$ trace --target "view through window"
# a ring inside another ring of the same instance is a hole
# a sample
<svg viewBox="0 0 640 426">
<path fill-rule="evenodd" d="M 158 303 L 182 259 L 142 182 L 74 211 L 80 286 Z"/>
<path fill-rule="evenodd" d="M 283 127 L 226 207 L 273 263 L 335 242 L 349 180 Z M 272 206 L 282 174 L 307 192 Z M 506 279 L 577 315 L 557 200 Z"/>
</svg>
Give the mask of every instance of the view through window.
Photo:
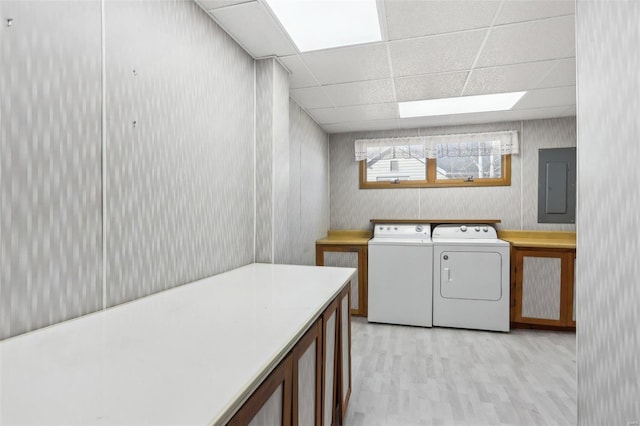
<svg viewBox="0 0 640 426">
<path fill-rule="evenodd" d="M 503 186 L 510 185 L 510 155 L 500 155 L 500 141 L 493 142 L 473 142 L 451 143 L 436 146 L 437 158 L 421 158 L 402 146 L 391 146 L 375 150 L 375 155 L 369 155 L 367 160 L 362 160 L 360 182 L 360 188 L 388 188 L 454 186 Z"/>
</svg>

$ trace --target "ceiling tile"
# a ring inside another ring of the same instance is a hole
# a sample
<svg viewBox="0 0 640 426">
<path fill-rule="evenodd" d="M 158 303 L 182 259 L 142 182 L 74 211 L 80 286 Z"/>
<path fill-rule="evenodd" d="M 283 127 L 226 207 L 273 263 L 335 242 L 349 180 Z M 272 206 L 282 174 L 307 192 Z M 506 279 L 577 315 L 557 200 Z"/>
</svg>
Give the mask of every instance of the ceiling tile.
<svg viewBox="0 0 640 426">
<path fill-rule="evenodd" d="M 398 120 L 375 120 L 371 121 L 363 121 L 331 124 L 321 125 L 322 128 L 329 133 L 340 133 L 360 131 L 374 131 L 394 129 L 398 129 Z"/>
<path fill-rule="evenodd" d="M 416 75 L 440 72 L 465 70 L 471 67 L 487 31 L 487 29 L 467 32 L 426 37 L 415 39 L 390 42 L 390 50 L 394 76 L 400 76 Z"/>
<path fill-rule="evenodd" d="M 459 96 L 466 81 L 467 71 L 462 72 L 431 74 L 419 76 L 401 77 L 395 79 L 396 98 L 398 102 L 451 97 Z"/>
<path fill-rule="evenodd" d="M 332 108 L 312 109 L 307 111 L 319 124 L 327 124 L 348 122 L 374 120 L 389 119 L 396 119 L 398 116 L 398 108 L 396 103 L 387 103 L 383 104 L 375 104 Z"/>
<path fill-rule="evenodd" d="M 570 108 L 562 107 L 547 107 L 545 108 L 538 108 L 522 110 L 514 110 L 508 111 L 506 118 L 509 120 L 523 120 L 544 119 L 549 118 L 562 117 L 574 115 L 569 112 Z"/>
<path fill-rule="evenodd" d="M 463 95 L 476 95 L 488 93 L 501 93 L 533 89 L 536 87 L 542 77 L 551 71 L 558 63 L 558 61 L 540 61 L 521 64 L 472 69 L 471 73 Z"/>
<path fill-rule="evenodd" d="M 461 114 L 448 116 L 449 120 L 448 125 L 454 125 L 473 124 L 499 122 L 537 119 L 558 117 L 572 115 L 565 112 L 567 107 L 549 107 L 547 108 L 539 108 L 523 110 L 515 110 L 492 112 Z"/>
<path fill-rule="evenodd" d="M 417 117 L 407 118 L 402 118 L 398 120 L 399 128 L 413 128 L 426 127 L 447 126 L 449 125 L 451 116 L 447 115 L 440 116 Z"/>
<path fill-rule="evenodd" d="M 334 106 L 321 87 L 311 87 L 307 88 L 295 89 L 290 90 L 290 95 L 296 102 L 299 106 L 306 110 L 316 108 L 323 108 L 332 107 Z"/>
<path fill-rule="evenodd" d="M 460 114 L 449 116 L 449 120 L 448 125 L 454 126 L 455 125 L 476 124 L 492 122 L 510 121 L 512 119 L 506 117 L 506 115 L 504 111 L 500 112 L 488 112 L 478 113 Z"/>
<path fill-rule="evenodd" d="M 445 33 L 470 29 L 489 27 L 500 2 L 493 0 L 438 0 L 434 1 L 414 0 L 386 0 L 385 5 L 389 39 L 393 40 Z"/>
<path fill-rule="evenodd" d="M 293 55 L 291 56 L 284 56 L 279 58 L 282 62 L 289 70 L 291 72 L 289 80 L 290 88 L 297 88 L 317 86 L 318 84 L 312 73 L 307 68 L 301 58 L 297 55 Z"/>
<path fill-rule="evenodd" d="M 576 84 L 576 62 L 574 57 L 557 61 L 555 66 L 551 71 L 537 87 L 540 88 L 553 87 L 570 86 Z"/>
<path fill-rule="evenodd" d="M 508 23 L 523 22 L 552 17 L 575 14 L 575 0 L 506 0 L 503 5 L 494 24 L 497 25 Z"/>
<path fill-rule="evenodd" d="M 322 86 L 325 92 L 335 106 L 344 106 L 392 102 L 396 101 L 393 94 L 393 84 L 391 79 L 383 79 L 379 80 L 373 80 Z"/>
<path fill-rule="evenodd" d="M 385 78 L 390 76 L 387 50 L 384 43 L 377 43 L 304 53 L 300 55 L 305 63 L 321 84 L 331 84 Z"/>
<path fill-rule="evenodd" d="M 260 2 L 250 2 L 212 10 L 208 11 L 222 27 L 228 32 L 255 58 L 275 55 L 279 56 L 295 54 L 297 50 L 281 29 L 279 25 Z"/>
<path fill-rule="evenodd" d="M 562 106 L 576 105 L 576 91 L 575 86 L 569 86 L 567 87 L 551 88 L 534 90 L 527 92 L 519 102 L 514 106 L 513 110 L 531 109 L 536 108 Z"/>
<path fill-rule="evenodd" d="M 495 27 L 491 30 L 486 43 L 476 64 L 477 67 L 483 67 L 531 62 L 575 56 L 575 32 L 573 15 L 524 23 Z"/>
<path fill-rule="evenodd" d="M 196 2 L 200 4 L 205 10 L 217 9 L 218 8 L 225 7 L 238 4 L 250 2 L 256 0 L 196 0 Z"/>
</svg>

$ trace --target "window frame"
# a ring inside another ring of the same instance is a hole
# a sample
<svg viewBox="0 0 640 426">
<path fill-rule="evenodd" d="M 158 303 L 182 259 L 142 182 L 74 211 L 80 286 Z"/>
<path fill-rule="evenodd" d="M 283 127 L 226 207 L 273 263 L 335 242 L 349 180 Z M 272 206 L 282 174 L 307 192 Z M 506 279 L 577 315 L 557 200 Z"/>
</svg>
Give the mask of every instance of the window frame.
<svg viewBox="0 0 640 426">
<path fill-rule="evenodd" d="M 436 166 L 436 159 L 432 158 L 427 159 L 426 168 L 427 166 L 426 180 L 405 180 L 396 182 L 386 181 L 367 182 L 367 173 L 366 160 L 360 160 L 359 183 L 359 189 L 424 188 L 453 187 L 477 187 L 500 186 L 511 186 L 511 154 L 501 155 L 502 159 L 501 169 L 503 175 L 499 178 L 476 178 L 472 181 L 468 181 L 463 179 L 445 179 L 437 180 L 436 175 L 437 171 Z"/>
</svg>

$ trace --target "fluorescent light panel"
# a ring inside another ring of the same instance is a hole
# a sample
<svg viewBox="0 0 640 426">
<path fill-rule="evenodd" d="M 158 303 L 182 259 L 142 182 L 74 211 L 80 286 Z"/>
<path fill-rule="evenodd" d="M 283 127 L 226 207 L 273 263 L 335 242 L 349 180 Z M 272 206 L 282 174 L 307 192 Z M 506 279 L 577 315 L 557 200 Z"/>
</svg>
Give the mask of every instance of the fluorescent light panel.
<svg viewBox="0 0 640 426">
<path fill-rule="evenodd" d="M 448 98 L 417 101 L 405 102 L 398 103 L 399 107 L 399 114 L 401 118 L 458 114 L 510 110 L 522 97 L 527 91 L 517 92 L 471 96 Z"/>
<path fill-rule="evenodd" d="M 379 41 L 381 40 L 381 34 L 376 3 L 376 0 L 265 0 L 282 25 L 301 52 Z"/>
</svg>

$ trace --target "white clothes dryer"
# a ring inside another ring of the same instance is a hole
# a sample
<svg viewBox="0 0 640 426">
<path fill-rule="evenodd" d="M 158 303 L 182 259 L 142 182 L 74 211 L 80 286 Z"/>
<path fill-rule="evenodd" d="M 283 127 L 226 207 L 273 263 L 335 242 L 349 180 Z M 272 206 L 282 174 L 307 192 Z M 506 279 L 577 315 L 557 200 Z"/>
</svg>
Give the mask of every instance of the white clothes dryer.
<svg viewBox="0 0 640 426">
<path fill-rule="evenodd" d="M 433 261 L 433 325 L 437 326 L 500 331 L 509 331 L 510 297 L 510 244 L 497 238 L 497 233 L 494 227 L 486 225 L 465 224 L 467 225 L 439 225 L 434 230 L 432 236 L 434 254 Z"/>
</svg>

